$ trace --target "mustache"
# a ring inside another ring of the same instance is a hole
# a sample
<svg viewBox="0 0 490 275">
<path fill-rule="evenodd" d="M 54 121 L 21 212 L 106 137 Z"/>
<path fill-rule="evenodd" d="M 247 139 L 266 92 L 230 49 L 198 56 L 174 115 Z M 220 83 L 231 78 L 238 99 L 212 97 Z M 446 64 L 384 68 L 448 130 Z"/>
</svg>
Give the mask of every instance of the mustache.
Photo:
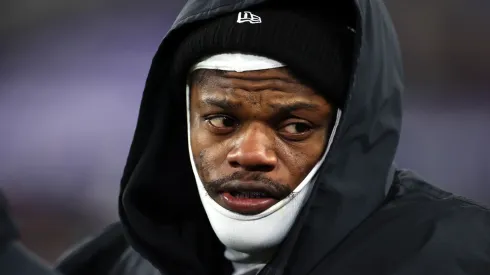
<svg viewBox="0 0 490 275">
<path fill-rule="evenodd" d="M 293 190 L 287 184 L 282 184 L 267 177 L 262 172 L 257 172 L 237 171 L 232 174 L 215 180 L 204 182 L 204 187 L 209 194 L 216 195 L 222 192 L 237 191 L 261 191 L 267 193 L 277 199 L 281 199 L 285 198 L 291 194 Z M 253 181 L 253 185 L 249 183 Z"/>
</svg>

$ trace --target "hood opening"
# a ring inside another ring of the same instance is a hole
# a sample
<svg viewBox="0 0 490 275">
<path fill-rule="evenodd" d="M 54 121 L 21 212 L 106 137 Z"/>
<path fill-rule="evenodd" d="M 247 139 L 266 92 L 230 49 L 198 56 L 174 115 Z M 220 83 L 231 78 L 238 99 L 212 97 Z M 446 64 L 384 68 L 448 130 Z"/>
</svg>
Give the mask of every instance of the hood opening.
<svg viewBox="0 0 490 275">
<path fill-rule="evenodd" d="M 152 62 L 141 104 L 138 122 L 122 179 L 119 200 L 119 214 L 127 236 L 133 248 L 162 271 L 171 274 L 230 274 L 232 266 L 223 257 L 224 249 L 211 228 L 198 195 L 187 148 L 185 94 L 186 76 L 172 76 L 173 54 L 187 33 L 202 20 L 228 13 L 246 10 L 265 1 L 232 1 L 227 5 L 220 5 L 221 1 L 210 1 L 206 7 L 198 0 L 191 0 L 185 6 L 173 27 L 160 46 Z M 385 7 L 379 0 L 356 1 L 340 1 L 348 4 L 356 27 L 356 43 L 353 51 L 355 72 L 352 76 L 349 95 L 332 149 L 321 168 L 311 196 L 276 256 L 263 271 L 273 270 L 293 274 L 302 274 L 312 270 L 323 259 L 329 255 L 341 241 L 377 208 L 382 204 L 385 196 L 386 179 L 390 171 L 398 142 L 401 124 L 401 111 L 402 69 L 396 34 Z M 304 2 L 287 1 L 300 7 Z M 321 8 L 309 3 L 313 9 L 323 12 Z"/>
</svg>

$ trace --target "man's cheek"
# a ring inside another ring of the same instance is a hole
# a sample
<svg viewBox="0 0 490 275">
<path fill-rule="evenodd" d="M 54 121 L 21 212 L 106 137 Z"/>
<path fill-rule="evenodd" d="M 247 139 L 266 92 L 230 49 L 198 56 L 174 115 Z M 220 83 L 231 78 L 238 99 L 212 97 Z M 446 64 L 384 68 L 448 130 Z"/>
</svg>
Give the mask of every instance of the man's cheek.
<svg viewBox="0 0 490 275">
<path fill-rule="evenodd" d="M 208 149 L 204 149 L 200 151 L 199 152 L 195 158 L 196 168 L 197 169 L 202 180 L 205 181 L 209 180 L 213 175 L 213 172 L 216 171 L 215 166 L 212 161 L 213 159 L 210 155 Z"/>
<path fill-rule="evenodd" d="M 212 148 L 208 148 L 201 151 L 199 155 L 199 165 L 198 169 L 201 176 L 202 180 L 206 181 L 215 180 L 223 177 L 223 172 L 222 160 L 223 158 L 219 156 L 218 150 L 212 150 Z"/>
</svg>

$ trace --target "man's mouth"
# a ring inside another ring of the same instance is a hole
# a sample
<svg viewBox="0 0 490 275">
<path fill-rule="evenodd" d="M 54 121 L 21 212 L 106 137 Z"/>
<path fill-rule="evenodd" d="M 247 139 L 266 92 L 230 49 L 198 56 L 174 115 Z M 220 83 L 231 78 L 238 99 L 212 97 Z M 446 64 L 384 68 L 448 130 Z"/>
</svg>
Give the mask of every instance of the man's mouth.
<svg viewBox="0 0 490 275">
<path fill-rule="evenodd" d="M 265 192 L 257 191 L 232 191 L 228 193 L 234 197 L 240 199 L 255 199 L 270 198 L 273 196 L 271 196 Z"/>
<path fill-rule="evenodd" d="M 259 182 L 242 182 L 234 181 L 224 184 L 217 192 L 216 201 L 225 208 L 233 212 L 246 215 L 253 215 L 258 214 L 266 210 L 288 195 L 270 186 L 265 185 Z"/>
</svg>

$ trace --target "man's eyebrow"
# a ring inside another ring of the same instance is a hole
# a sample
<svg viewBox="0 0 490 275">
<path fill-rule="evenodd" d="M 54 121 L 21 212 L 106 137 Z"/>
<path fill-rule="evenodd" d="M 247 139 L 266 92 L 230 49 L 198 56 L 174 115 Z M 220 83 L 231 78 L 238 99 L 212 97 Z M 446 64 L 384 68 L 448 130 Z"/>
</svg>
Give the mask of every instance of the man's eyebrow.
<svg viewBox="0 0 490 275">
<path fill-rule="evenodd" d="M 320 106 L 316 104 L 307 102 L 295 102 L 291 103 L 268 103 L 269 106 L 279 113 L 287 114 L 299 110 L 310 110 L 315 111 L 320 110 Z M 201 99 L 201 102 L 205 104 L 215 106 L 224 109 L 232 109 L 241 107 L 242 103 L 238 101 L 231 101 L 224 98 L 209 96 Z"/>
<path fill-rule="evenodd" d="M 293 112 L 299 110 L 303 109 L 315 111 L 320 109 L 320 106 L 316 104 L 312 103 L 304 102 L 296 102 L 292 103 L 269 103 L 268 105 L 279 112 L 279 113 L 283 113 L 285 114 Z"/>
<path fill-rule="evenodd" d="M 206 97 L 202 99 L 201 98 L 201 102 L 207 105 L 211 105 L 224 109 L 228 109 L 237 108 L 241 106 L 243 104 L 240 102 L 234 102 L 227 100 L 223 98 L 215 97 Z"/>
</svg>

